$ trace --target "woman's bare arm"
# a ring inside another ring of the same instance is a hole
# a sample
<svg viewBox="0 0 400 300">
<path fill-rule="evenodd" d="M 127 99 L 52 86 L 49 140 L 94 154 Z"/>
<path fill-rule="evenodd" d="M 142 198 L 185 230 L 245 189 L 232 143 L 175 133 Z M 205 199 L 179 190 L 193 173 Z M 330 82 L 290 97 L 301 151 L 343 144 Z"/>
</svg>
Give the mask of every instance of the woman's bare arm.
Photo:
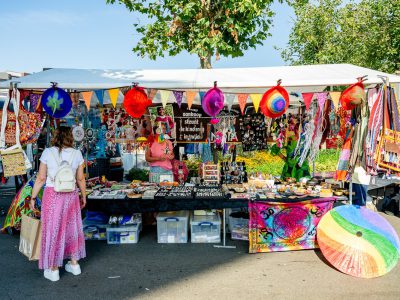
<svg viewBox="0 0 400 300">
<path fill-rule="evenodd" d="M 81 164 L 78 168 L 76 174 L 76 178 L 77 184 L 79 188 L 81 193 L 81 197 L 80 201 L 81 205 L 81 209 L 85 207 L 86 205 L 86 183 L 84 174 L 83 170 L 84 168 L 84 164 Z"/>
<path fill-rule="evenodd" d="M 45 163 L 41 162 L 39 167 L 39 171 L 33 188 L 32 193 L 30 204 L 30 209 L 32 210 L 34 209 L 35 201 L 40 191 L 46 182 L 47 174 L 47 166 Z"/>
</svg>

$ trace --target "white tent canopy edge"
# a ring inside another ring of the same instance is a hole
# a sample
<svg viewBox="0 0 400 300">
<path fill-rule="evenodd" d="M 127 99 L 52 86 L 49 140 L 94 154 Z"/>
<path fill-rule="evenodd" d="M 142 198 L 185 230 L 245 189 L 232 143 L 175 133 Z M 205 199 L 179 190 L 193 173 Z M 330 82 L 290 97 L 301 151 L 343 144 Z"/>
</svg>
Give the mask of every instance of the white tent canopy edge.
<svg viewBox="0 0 400 300">
<path fill-rule="evenodd" d="M 134 82 L 146 88 L 173 90 L 206 90 L 213 86 L 213 82 L 217 81 L 219 86 L 224 92 L 241 93 L 262 93 L 276 84 L 281 78 L 283 87 L 294 92 L 319 92 L 328 86 L 334 86 L 349 85 L 356 82 L 356 77 L 369 76 L 365 84 L 377 84 L 382 82 L 379 76 L 387 77 L 390 83 L 400 83 L 400 76 L 390 74 L 348 64 L 328 64 L 326 65 L 316 65 L 248 68 L 194 69 L 136 70 L 110 70 L 88 69 L 68 69 L 62 68 L 51 69 L 9 81 L 0 82 L 0 88 L 6 89 L 10 88 L 10 82 L 16 82 L 21 89 L 46 89 L 50 87 L 50 82 L 57 82 L 60 88 L 80 91 L 85 90 L 108 89 L 129 86 Z"/>
</svg>

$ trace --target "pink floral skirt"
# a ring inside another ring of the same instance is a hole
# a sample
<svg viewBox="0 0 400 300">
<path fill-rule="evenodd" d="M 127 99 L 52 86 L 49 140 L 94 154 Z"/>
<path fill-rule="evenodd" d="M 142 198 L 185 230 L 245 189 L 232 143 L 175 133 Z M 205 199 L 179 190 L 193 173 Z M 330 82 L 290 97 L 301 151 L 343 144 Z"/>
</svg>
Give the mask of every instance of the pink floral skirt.
<svg viewBox="0 0 400 300">
<path fill-rule="evenodd" d="M 78 191 L 67 193 L 56 193 L 52 187 L 45 188 L 42 200 L 41 213 L 42 232 L 41 249 L 39 264 L 39 269 L 48 269 L 52 267 L 62 267 L 64 259 L 73 259 L 78 260 L 86 256 L 84 235 L 83 232 L 79 196 Z"/>
</svg>

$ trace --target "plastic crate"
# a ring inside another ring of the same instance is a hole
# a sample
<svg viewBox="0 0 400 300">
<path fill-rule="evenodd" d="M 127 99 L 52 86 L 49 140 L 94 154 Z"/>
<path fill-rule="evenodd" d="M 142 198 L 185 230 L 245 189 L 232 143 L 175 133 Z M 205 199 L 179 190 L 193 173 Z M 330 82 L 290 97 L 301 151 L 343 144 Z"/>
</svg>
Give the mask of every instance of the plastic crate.
<svg viewBox="0 0 400 300">
<path fill-rule="evenodd" d="M 162 212 L 157 215 L 157 229 L 158 243 L 187 243 L 188 237 L 188 231 L 189 211 L 177 211 L 175 212 Z"/>
<path fill-rule="evenodd" d="M 221 240 L 221 220 L 219 215 L 200 216 L 196 216 L 192 214 L 190 223 L 191 225 L 191 243 L 219 243 Z"/>
<path fill-rule="evenodd" d="M 110 244 L 128 244 L 137 243 L 139 239 L 140 228 L 138 224 L 134 224 L 136 225 L 123 226 L 119 227 L 111 227 L 107 228 L 107 243 Z"/>
<path fill-rule="evenodd" d="M 237 218 L 230 216 L 229 219 L 229 229 L 231 233 L 231 239 L 234 240 L 249 240 L 249 219 L 243 218 Z"/>
<path fill-rule="evenodd" d="M 88 218 L 85 218 L 82 223 L 83 223 L 83 229 L 85 240 L 107 240 L 106 230 L 110 227 L 110 226 L 111 225 L 97 222 L 91 222 L 86 219 Z"/>
</svg>

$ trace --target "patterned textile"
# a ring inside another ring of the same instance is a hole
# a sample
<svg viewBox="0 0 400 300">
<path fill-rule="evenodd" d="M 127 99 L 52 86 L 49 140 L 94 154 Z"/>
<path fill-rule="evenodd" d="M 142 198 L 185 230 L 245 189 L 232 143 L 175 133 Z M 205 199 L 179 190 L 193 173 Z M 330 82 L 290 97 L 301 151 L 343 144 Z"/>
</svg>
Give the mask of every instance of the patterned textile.
<svg viewBox="0 0 400 300">
<path fill-rule="evenodd" d="M 34 176 L 24 185 L 16 195 L 13 200 L 9 208 L 2 230 L 3 233 L 9 228 L 13 228 L 17 230 L 20 230 L 21 221 L 22 215 L 26 215 L 32 212 L 29 207 L 29 203 L 31 198 L 32 189 L 36 178 L 36 176 Z M 41 202 L 43 191 L 43 189 L 39 194 L 36 200 L 35 207 L 40 210 Z"/>
<path fill-rule="evenodd" d="M 80 206 L 79 199 L 79 195 L 77 191 L 66 193 L 56 193 L 53 188 L 49 187 L 44 190 L 41 215 L 42 229 L 42 233 L 41 252 L 39 262 L 39 269 L 47 269 L 51 267 L 62 267 L 64 259 L 74 259 L 78 260 L 86 256 L 84 235 L 83 232 Z"/>
<path fill-rule="evenodd" d="M 253 253 L 297 250 L 318 248 L 316 237 L 316 228 L 322 216 L 332 208 L 335 198 L 319 198 L 311 200 L 289 203 L 257 202 L 249 202 L 250 225 L 249 232 L 249 252 Z"/>
</svg>

